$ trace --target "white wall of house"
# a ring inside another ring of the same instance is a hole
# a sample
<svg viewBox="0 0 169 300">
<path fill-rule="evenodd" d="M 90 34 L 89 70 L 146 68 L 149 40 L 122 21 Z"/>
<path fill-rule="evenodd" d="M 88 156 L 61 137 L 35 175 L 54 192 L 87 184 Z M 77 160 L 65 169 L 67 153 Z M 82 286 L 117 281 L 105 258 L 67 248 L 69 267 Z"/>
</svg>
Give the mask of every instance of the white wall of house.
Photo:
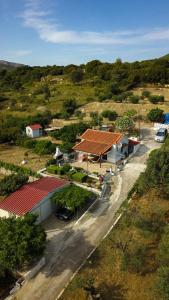
<svg viewBox="0 0 169 300">
<path fill-rule="evenodd" d="M 34 138 L 42 136 L 42 129 L 32 130 L 33 129 L 29 126 L 27 126 L 26 129 L 26 135 L 29 137 Z"/>
<path fill-rule="evenodd" d="M 8 218 L 14 216 L 18 217 L 18 215 L 16 215 L 5 210 L 1 209 L 0 210 L 0 216 L 1 218 L 4 217 Z"/>
<path fill-rule="evenodd" d="M 0 209 L 0 216 L 1 218 L 4 217 L 8 218 L 9 216 L 9 212 L 2 209 Z"/>
<path fill-rule="evenodd" d="M 128 144 L 128 137 L 126 137 L 124 136 L 119 142 L 117 145 L 113 145 L 111 149 L 107 154 L 107 161 L 113 163 L 115 163 L 119 161 L 120 160 L 122 156 L 120 155 L 125 154 L 126 151 L 128 154 L 128 146 L 123 148 L 121 152 L 121 148 L 122 144 Z"/>
</svg>

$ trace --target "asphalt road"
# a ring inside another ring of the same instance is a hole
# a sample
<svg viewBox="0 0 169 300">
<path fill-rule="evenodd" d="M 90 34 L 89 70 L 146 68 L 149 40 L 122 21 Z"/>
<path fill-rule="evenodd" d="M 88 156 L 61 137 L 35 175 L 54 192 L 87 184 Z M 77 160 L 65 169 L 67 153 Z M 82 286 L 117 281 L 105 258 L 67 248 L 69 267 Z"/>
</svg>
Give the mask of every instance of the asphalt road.
<svg viewBox="0 0 169 300">
<path fill-rule="evenodd" d="M 160 147 L 153 139 L 153 132 L 149 129 L 142 129 L 143 143 L 138 151 L 129 161 L 121 172 L 114 178 L 114 184 L 112 184 L 112 192 L 111 196 L 102 200 L 97 202 L 92 208 L 78 224 L 72 223 L 67 225 L 63 228 L 53 230 L 48 233 L 48 244 L 46 252 L 46 256 L 47 262 L 44 268 L 39 272 L 37 276 L 30 281 L 26 283 L 18 293 L 14 295 L 15 300 L 56 300 L 59 295 L 74 273 L 77 269 L 87 257 L 92 250 L 97 246 L 114 223 L 115 218 L 115 214 L 125 199 L 129 191 L 140 174 L 145 168 L 146 161 L 151 150 Z"/>
</svg>

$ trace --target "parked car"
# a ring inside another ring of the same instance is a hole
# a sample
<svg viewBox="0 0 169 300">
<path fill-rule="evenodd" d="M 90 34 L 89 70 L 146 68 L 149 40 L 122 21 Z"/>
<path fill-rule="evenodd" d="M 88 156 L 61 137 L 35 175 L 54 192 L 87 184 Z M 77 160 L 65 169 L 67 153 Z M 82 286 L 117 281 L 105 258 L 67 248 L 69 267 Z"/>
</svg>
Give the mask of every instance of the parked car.
<svg viewBox="0 0 169 300">
<path fill-rule="evenodd" d="M 65 207 L 66 208 L 60 208 L 57 210 L 56 210 L 55 214 L 58 219 L 60 220 L 67 221 L 71 220 L 74 216 L 75 213 L 70 209 Z"/>
<path fill-rule="evenodd" d="M 167 132 L 168 133 L 166 128 L 161 128 L 156 132 L 155 137 L 155 141 L 160 142 L 164 142 L 167 136 Z"/>
</svg>

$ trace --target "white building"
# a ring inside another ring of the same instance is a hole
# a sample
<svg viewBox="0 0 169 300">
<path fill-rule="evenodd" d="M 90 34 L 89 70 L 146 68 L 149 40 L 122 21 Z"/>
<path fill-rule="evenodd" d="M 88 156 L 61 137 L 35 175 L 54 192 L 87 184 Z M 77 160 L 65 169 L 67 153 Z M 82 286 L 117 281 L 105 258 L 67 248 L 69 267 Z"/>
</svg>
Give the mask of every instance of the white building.
<svg viewBox="0 0 169 300">
<path fill-rule="evenodd" d="M 58 179 L 51 177 L 44 177 L 40 179 L 31 183 L 25 185 L 16 191 L 0 202 L 0 217 L 5 217 L 7 218 L 13 216 L 20 217 L 18 216 L 23 216 L 27 213 L 31 213 L 36 214 L 38 218 L 37 222 L 40 223 L 45 220 L 49 216 L 50 216 L 55 209 L 55 205 L 51 200 L 51 196 L 56 192 L 65 186 L 70 185 L 68 181 L 62 179 Z"/>
<path fill-rule="evenodd" d="M 39 124 L 32 124 L 34 125 L 30 125 L 26 127 L 26 134 L 28 137 L 35 138 L 42 136 L 43 134 L 42 126 Z"/>
<path fill-rule="evenodd" d="M 98 161 L 100 159 L 107 161 L 111 163 L 116 163 L 126 156 L 128 156 L 128 137 L 120 133 L 108 132 L 97 130 L 88 129 L 83 133 L 81 137 L 81 142 L 74 146 L 73 148 L 78 154 L 78 160 L 82 160 L 81 161 L 90 155 L 98 157 Z"/>
</svg>

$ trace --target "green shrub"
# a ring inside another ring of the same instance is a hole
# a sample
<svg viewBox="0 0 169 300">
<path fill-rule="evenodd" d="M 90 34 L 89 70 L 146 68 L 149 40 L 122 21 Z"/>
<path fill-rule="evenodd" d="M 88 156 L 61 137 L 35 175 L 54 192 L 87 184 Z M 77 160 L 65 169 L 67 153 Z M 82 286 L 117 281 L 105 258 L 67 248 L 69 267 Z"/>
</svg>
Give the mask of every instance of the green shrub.
<svg viewBox="0 0 169 300">
<path fill-rule="evenodd" d="M 136 95 L 133 95 L 129 97 L 129 101 L 134 104 L 138 104 L 140 99 L 140 97 Z"/>
<path fill-rule="evenodd" d="M 135 248 L 130 251 L 128 251 L 128 250 L 123 253 L 122 260 L 121 264 L 122 270 L 127 270 L 130 272 L 137 273 L 141 273 L 144 271 L 145 265 L 145 260 L 147 249 L 145 245 L 141 245 L 139 246 L 135 246 Z"/>
<path fill-rule="evenodd" d="M 47 167 L 47 170 L 49 173 L 56 174 L 64 175 L 68 173 L 71 168 L 72 167 L 68 164 L 63 165 L 65 166 L 61 166 L 51 165 Z"/>
<path fill-rule="evenodd" d="M 101 113 L 102 117 L 107 118 L 110 120 L 108 121 L 112 121 L 116 120 L 116 119 L 118 115 L 116 112 L 117 111 L 105 110 Z"/>
<path fill-rule="evenodd" d="M 54 143 L 53 145 L 51 141 L 43 140 L 39 140 L 41 141 L 37 141 L 34 148 L 35 153 L 40 154 L 50 154 L 54 152 L 56 147 L 56 146 Z"/>
<path fill-rule="evenodd" d="M 63 174 L 64 174 L 68 173 L 70 171 L 71 167 L 69 164 L 64 164 L 66 165 L 63 165 L 62 169 L 61 167 Z"/>
<path fill-rule="evenodd" d="M 151 94 L 150 91 L 146 90 L 145 89 L 142 93 L 142 97 L 145 98 L 149 98 L 150 94 Z"/>
<path fill-rule="evenodd" d="M 51 165 L 47 167 L 47 172 L 51 173 L 52 174 L 60 174 L 60 169 L 62 169 L 58 166 L 55 165 Z"/>
<path fill-rule="evenodd" d="M 27 182 L 29 177 L 25 175 L 19 174 L 12 174 L 7 176 L 0 181 L 0 195 L 4 195 L 4 196 L 8 195 L 13 192 L 20 188 L 23 185 Z"/>
<path fill-rule="evenodd" d="M 72 173 L 71 179 L 72 177 L 72 180 L 79 182 L 86 182 L 88 176 L 86 174 L 78 172 L 77 172 L 73 174 Z"/>
<path fill-rule="evenodd" d="M 149 97 L 149 101 L 154 104 L 158 103 L 159 102 L 164 102 L 164 96 L 162 95 L 157 96 L 159 95 L 152 95 L 150 96 Z"/>
<path fill-rule="evenodd" d="M 163 117 L 163 110 L 159 109 L 160 108 L 156 108 L 151 110 L 150 110 L 148 114 L 147 115 L 148 120 L 150 120 L 152 122 L 158 122 L 162 121 Z"/>
<path fill-rule="evenodd" d="M 6 169 L 7 170 L 11 170 L 13 172 L 17 173 L 21 173 L 25 175 L 37 177 L 41 176 L 36 173 L 38 172 L 35 172 L 30 169 L 23 167 L 18 166 L 11 163 L 7 163 L 3 161 L 0 161 L 0 169 L 1 167 Z"/>
<path fill-rule="evenodd" d="M 47 167 L 51 165 L 56 165 L 56 159 L 55 158 L 51 158 L 53 159 L 49 159 L 46 163 L 45 166 Z"/>
<path fill-rule="evenodd" d="M 37 142 L 37 141 L 30 139 L 25 139 L 25 141 L 23 143 L 23 147 L 31 149 L 35 148 L 35 146 Z"/>
</svg>

